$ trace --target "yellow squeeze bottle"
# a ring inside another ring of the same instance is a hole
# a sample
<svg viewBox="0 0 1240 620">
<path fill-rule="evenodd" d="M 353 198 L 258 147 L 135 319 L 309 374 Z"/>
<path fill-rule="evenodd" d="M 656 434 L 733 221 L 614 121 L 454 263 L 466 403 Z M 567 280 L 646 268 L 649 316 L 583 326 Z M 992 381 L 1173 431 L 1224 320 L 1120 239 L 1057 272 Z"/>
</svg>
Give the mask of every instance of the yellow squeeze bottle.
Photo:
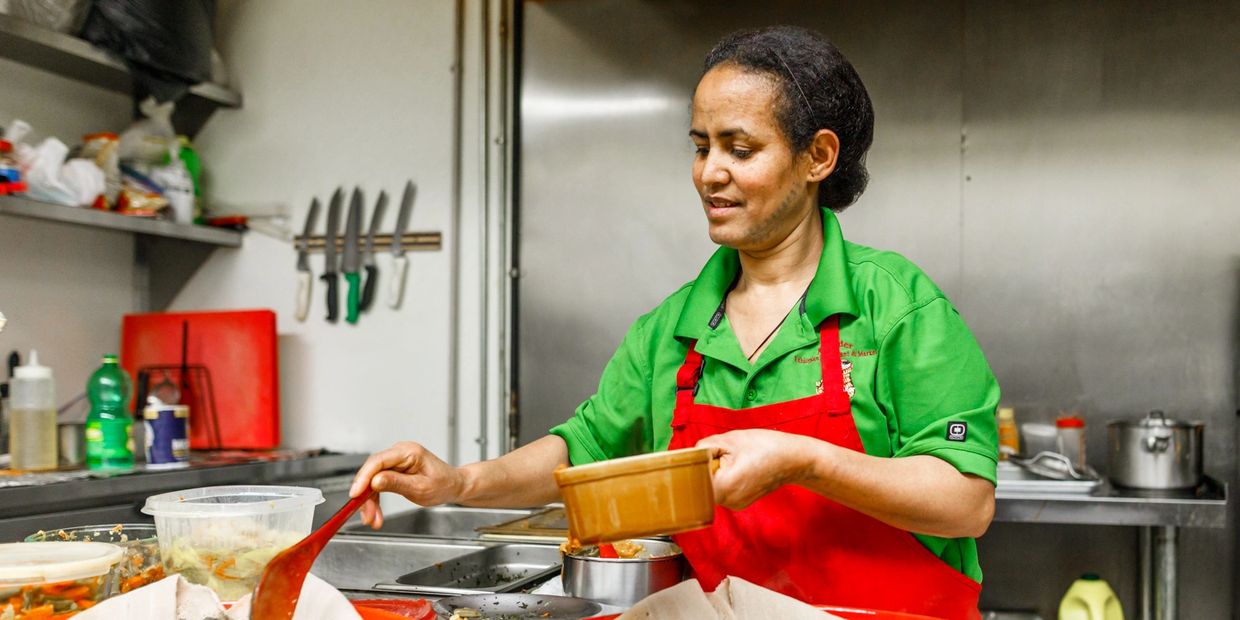
<svg viewBox="0 0 1240 620">
<path fill-rule="evenodd" d="M 1009 407 L 1002 407 L 997 410 L 997 422 L 999 438 L 999 460 L 1006 460 L 1008 456 L 1020 454 L 1020 440 L 1019 431 L 1016 424 L 1014 408 Z"/>
<path fill-rule="evenodd" d="M 1076 580 L 1068 590 L 1061 601 L 1058 614 L 1059 620 L 1123 620 L 1123 611 L 1117 596 L 1107 583 L 1096 574 L 1084 574 L 1080 579 Z"/>
</svg>

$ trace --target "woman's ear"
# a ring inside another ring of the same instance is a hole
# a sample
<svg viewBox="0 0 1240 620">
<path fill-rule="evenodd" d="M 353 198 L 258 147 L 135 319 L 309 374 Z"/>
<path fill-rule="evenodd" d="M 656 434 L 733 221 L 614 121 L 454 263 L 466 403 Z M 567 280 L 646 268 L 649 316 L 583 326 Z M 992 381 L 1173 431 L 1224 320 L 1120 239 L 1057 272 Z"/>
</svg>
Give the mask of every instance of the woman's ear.
<svg viewBox="0 0 1240 620">
<path fill-rule="evenodd" d="M 810 160 L 807 182 L 821 182 L 829 176 L 836 166 L 840 145 L 838 136 L 832 131 L 828 129 L 821 129 L 815 135 L 807 150 L 807 154 Z"/>
</svg>

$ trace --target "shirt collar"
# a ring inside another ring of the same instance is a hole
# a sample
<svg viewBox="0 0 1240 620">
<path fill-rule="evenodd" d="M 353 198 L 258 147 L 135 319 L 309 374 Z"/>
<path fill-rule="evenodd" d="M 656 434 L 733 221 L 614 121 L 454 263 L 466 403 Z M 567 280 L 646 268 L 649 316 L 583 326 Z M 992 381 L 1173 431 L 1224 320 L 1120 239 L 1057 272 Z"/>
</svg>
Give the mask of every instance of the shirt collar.
<svg viewBox="0 0 1240 620">
<path fill-rule="evenodd" d="M 817 325 L 831 315 L 841 313 L 857 316 L 859 312 L 849 278 L 845 244 L 837 218 L 833 212 L 822 208 L 824 245 L 817 269 L 805 300 L 804 311 L 811 324 Z M 678 337 L 699 340 L 710 328 L 710 322 L 739 271 L 740 263 L 737 250 L 721 246 L 707 262 L 694 282 L 678 320 L 674 333 Z"/>
</svg>

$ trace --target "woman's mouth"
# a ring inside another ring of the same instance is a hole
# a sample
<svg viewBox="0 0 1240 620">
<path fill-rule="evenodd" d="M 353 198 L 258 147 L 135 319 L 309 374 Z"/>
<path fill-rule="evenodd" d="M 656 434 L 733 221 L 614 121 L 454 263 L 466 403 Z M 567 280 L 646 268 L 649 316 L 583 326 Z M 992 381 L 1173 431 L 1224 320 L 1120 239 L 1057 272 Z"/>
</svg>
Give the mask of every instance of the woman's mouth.
<svg viewBox="0 0 1240 620">
<path fill-rule="evenodd" d="M 706 209 L 708 218 L 714 219 L 727 216 L 735 209 L 741 207 L 741 203 L 720 197 L 707 197 L 704 202 Z"/>
</svg>

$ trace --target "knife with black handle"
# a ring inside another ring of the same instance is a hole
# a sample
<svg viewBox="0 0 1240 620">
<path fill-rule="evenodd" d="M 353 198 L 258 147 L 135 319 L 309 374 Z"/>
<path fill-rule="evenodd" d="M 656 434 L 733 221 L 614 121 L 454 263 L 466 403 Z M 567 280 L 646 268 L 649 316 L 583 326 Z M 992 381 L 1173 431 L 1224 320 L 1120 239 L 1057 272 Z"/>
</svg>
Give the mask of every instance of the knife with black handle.
<svg viewBox="0 0 1240 620">
<path fill-rule="evenodd" d="M 365 274 L 364 284 L 358 309 L 363 312 L 368 311 L 372 304 L 377 283 L 378 272 L 374 252 L 375 237 L 381 224 L 388 200 L 386 192 L 381 191 L 371 217 L 371 221 L 362 252 L 362 263 Z"/>
<path fill-rule="evenodd" d="M 329 204 L 324 247 L 325 263 L 324 273 L 320 278 L 326 283 L 327 321 L 334 323 L 339 319 L 339 297 L 338 290 L 339 284 L 337 254 L 336 250 L 341 208 L 343 201 L 343 192 L 341 188 L 337 188 Z"/>
</svg>

